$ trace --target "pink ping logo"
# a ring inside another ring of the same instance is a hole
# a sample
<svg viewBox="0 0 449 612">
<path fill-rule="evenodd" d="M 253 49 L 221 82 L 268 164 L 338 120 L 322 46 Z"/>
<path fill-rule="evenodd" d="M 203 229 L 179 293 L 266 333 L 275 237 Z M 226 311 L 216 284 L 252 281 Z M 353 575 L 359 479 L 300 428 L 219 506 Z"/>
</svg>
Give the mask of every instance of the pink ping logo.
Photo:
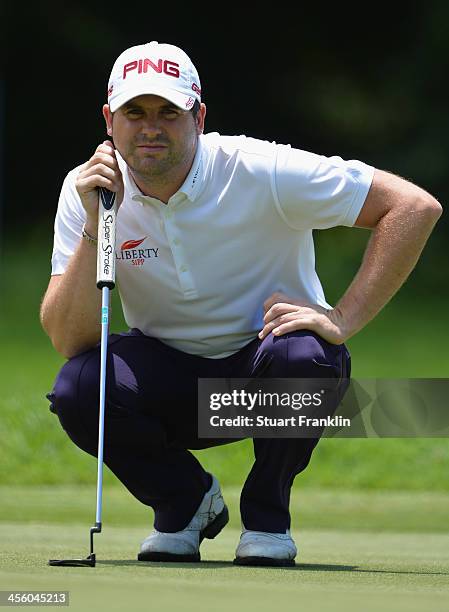
<svg viewBox="0 0 449 612">
<path fill-rule="evenodd" d="M 179 64 L 175 62 L 168 60 L 159 59 L 157 63 L 154 62 L 147 58 L 143 58 L 141 59 L 132 61 L 124 65 L 123 72 L 123 79 L 126 79 L 127 74 L 136 70 L 138 74 L 147 73 L 149 69 L 153 70 L 157 73 L 161 73 L 178 78 L 180 75 Z"/>
</svg>

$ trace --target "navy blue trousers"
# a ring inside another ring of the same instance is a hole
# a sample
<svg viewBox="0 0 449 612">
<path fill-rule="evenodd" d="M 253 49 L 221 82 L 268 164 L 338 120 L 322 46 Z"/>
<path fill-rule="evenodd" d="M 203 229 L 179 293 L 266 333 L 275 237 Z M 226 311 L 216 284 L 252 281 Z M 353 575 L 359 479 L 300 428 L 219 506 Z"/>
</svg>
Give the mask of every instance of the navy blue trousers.
<svg viewBox="0 0 449 612">
<path fill-rule="evenodd" d="M 332 345 L 310 331 L 299 331 L 276 337 L 270 334 L 262 340 L 256 338 L 235 354 L 222 359 L 210 359 L 184 353 L 143 334 L 137 329 L 127 333 L 109 336 L 105 418 L 104 462 L 132 494 L 144 504 L 153 508 L 155 516 L 154 528 L 164 532 L 180 531 L 189 523 L 211 482 L 211 477 L 190 450 L 234 443 L 234 439 L 199 439 L 197 431 L 197 378 L 248 378 L 255 377 L 286 378 L 329 378 L 343 379 L 342 389 L 335 410 L 345 391 L 350 374 L 350 355 L 345 345 Z M 241 519 L 247 529 L 272 532 L 284 532 L 290 528 L 289 502 L 291 486 L 296 475 L 306 468 L 319 438 L 253 439 L 255 460 L 243 486 L 240 502 Z M 51 411 L 56 413 L 65 432 L 77 446 L 93 456 L 97 456 L 98 442 L 100 346 L 67 360 L 58 374 L 51 397 Z"/>
</svg>

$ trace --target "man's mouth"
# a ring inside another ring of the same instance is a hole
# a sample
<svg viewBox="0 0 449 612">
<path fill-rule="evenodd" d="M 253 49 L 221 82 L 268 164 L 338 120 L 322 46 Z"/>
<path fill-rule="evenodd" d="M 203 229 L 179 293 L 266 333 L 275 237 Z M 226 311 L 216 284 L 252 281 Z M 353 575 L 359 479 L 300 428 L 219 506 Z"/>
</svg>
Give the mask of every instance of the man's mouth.
<svg viewBox="0 0 449 612">
<path fill-rule="evenodd" d="M 167 148 L 167 144 L 157 143 L 144 143 L 146 144 L 141 144 L 137 145 L 137 148 L 143 150 L 143 151 L 154 152 L 161 151 Z"/>
</svg>

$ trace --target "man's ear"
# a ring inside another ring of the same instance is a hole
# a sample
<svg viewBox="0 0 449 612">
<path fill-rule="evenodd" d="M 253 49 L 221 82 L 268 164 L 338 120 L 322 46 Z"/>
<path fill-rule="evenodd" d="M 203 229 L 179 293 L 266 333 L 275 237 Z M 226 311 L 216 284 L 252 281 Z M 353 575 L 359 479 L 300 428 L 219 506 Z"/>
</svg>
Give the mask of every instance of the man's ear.
<svg viewBox="0 0 449 612">
<path fill-rule="evenodd" d="M 203 103 L 201 103 L 200 108 L 197 114 L 196 119 L 196 125 L 197 133 L 198 135 L 203 133 L 204 131 L 205 120 L 206 114 L 206 105 Z"/>
<path fill-rule="evenodd" d="M 111 138 L 112 136 L 112 112 L 111 112 L 108 104 L 104 104 L 102 109 L 103 115 L 106 123 L 106 127 L 107 133 Z"/>
</svg>

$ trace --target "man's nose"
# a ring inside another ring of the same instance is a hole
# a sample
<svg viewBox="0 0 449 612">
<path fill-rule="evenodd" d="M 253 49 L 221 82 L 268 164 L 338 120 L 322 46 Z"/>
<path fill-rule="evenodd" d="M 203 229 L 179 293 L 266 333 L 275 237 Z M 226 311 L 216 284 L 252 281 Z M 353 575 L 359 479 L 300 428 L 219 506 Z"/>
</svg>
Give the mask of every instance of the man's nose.
<svg viewBox="0 0 449 612">
<path fill-rule="evenodd" d="M 150 137 L 156 136 L 160 134 L 162 130 L 158 120 L 155 118 L 146 117 L 142 122 L 141 127 L 141 133 L 142 133 Z"/>
<path fill-rule="evenodd" d="M 161 133 L 161 129 L 156 126 L 143 126 L 141 130 L 141 134 L 149 138 L 153 138 L 158 137 Z"/>
</svg>

